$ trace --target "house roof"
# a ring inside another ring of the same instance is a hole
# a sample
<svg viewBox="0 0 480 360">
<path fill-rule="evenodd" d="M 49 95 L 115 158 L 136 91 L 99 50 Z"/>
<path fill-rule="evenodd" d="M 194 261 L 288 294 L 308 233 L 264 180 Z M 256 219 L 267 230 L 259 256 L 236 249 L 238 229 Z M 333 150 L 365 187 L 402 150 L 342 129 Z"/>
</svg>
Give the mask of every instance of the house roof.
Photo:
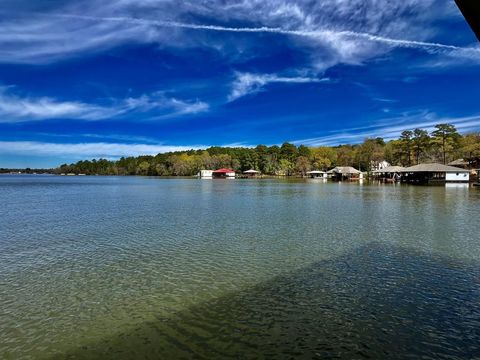
<svg viewBox="0 0 480 360">
<path fill-rule="evenodd" d="M 405 168 L 400 166 L 388 166 L 388 167 L 381 169 L 373 171 L 373 173 L 396 173 L 401 172 L 406 169 Z"/>
<path fill-rule="evenodd" d="M 326 173 L 324 171 L 314 170 L 313 171 L 309 171 L 305 173 L 307 174 L 322 174 Z"/>
<path fill-rule="evenodd" d="M 448 164 L 448 165 L 453 166 L 460 166 L 469 165 L 469 163 L 463 159 L 457 159 L 449 163 Z"/>
<path fill-rule="evenodd" d="M 346 166 L 348 167 L 336 167 L 328 171 L 327 173 L 332 173 L 349 174 L 359 174 L 362 172 L 350 166 Z"/>
<path fill-rule="evenodd" d="M 405 168 L 402 172 L 410 173 L 411 172 L 468 172 L 468 170 L 456 167 L 441 164 L 435 163 L 430 163 L 426 164 L 420 164 L 413 166 Z"/>
<path fill-rule="evenodd" d="M 231 169 L 226 168 L 223 168 L 213 171 L 213 173 L 234 173 L 235 171 Z"/>
<path fill-rule="evenodd" d="M 243 172 L 246 174 L 254 174 L 259 173 L 259 171 L 252 169 L 248 170 Z"/>
</svg>

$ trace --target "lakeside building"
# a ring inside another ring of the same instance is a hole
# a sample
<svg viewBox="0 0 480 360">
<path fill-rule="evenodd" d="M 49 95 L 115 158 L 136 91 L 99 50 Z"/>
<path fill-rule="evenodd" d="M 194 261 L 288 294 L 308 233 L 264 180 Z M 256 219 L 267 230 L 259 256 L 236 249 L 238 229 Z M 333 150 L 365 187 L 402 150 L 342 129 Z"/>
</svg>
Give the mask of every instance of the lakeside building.
<svg viewBox="0 0 480 360">
<path fill-rule="evenodd" d="M 405 169 L 404 167 L 398 166 L 390 166 L 374 171 L 373 170 L 372 174 L 379 179 L 386 182 L 393 182 L 400 181 L 402 174 L 402 173 Z"/>
<path fill-rule="evenodd" d="M 465 159 L 457 159 L 447 164 L 447 165 L 452 166 L 453 166 L 465 169 L 469 169 L 470 165 L 470 163 L 469 162 L 464 160 Z"/>
<path fill-rule="evenodd" d="M 386 160 L 380 161 L 373 161 L 373 159 L 370 163 L 370 169 L 373 171 L 380 170 L 385 168 L 390 167 L 390 162 L 389 164 Z"/>
<path fill-rule="evenodd" d="M 350 166 L 346 166 L 348 167 L 336 167 L 332 169 L 327 172 L 328 176 L 333 180 L 339 181 L 346 180 L 354 181 L 357 180 L 363 180 L 363 173 L 360 171 Z"/>
<path fill-rule="evenodd" d="M 258 177 L 260 174 L 260 172 L 256 170 L 252 169 L 249 170 L 245 171 L 244 170 L 243 174 L 250 178 Z"/>
<path fill-rule="evenodd" d="M 430 163 L 426 164 L 420 164 L 405 168 L 402 172 L 402 182 L 422 183 L 429 184 L 453 182 L 469 182 L 470 176 L 469 170 L 451 166 L 435 163 Z"/>
<path fill-rule="evenodd" d="M 305 172 L 307 173 L 305 174 L 311 178 L 316 178 L 327 179 L 327 172 L 322 171 L 318 170 L 315 170 L 311 171 Z"/>
<path fill-rule="evenodd" d="M 200 170 L 198 174 L 196 175 L 200 178 L 204 178 L 209 179 L 213 178 L 213 170 Z"/>
<path fill-rule="evenodd" d="M 231 169 L 224 168 L 213 171 L 212 174 L 213 178 L 219 178 L 234 179 L 235 177 L 235 171 Z"/>
</svg>

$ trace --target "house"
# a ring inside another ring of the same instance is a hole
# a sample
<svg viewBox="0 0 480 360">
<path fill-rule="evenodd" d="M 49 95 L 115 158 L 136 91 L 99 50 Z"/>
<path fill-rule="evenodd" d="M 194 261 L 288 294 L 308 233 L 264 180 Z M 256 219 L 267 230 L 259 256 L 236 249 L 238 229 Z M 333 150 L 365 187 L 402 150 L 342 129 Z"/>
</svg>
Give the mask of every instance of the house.
<svg viewBox="0 0 480 360">
<path fill-rule="evenodd" d="M 200 178 L 204 178 L 211 179 L 213 176 L 213 170 L 200 170 L 198 174 L 196 175 Z"/>
<path fill-rule="evenodd" d="M 382 161 L 373 161 L 373 159 L 370 163 L 370 168 L 373 172 L 374 171 L 380 170 L 385 168 L 390 167 L 390 163 L 384 160 Z"/>
<path fill-rule="evenodd" d="M 311 178 L 319 178 L 326 179 L 327 177 L 327 172 L 316 170 L 312 170 L 314 171 L 310 171 L 306 172 L 307 176 L 309 176 Z"/>
<path fill-rule="evenodd" d="M 426 164 L 420 164 L 405 168 L 402 172 L 402 181 L 406 182 L 430 184 L 452 182 L 469 182 L 469 170 L 451 166 L 435 163 L 430 163 Z"/>
<path fill-rule="evenodd" d="M 470 163 L 467 161 L 463 159 L 457 159 L 447 164 L 450 166 L 453 166 L 462 168 L 467 169 L 470 167 Z"/>
<path fill-rule="evenodd" d="M 212 174 L 213 178 L 219 178 L 234 179 L 235 177 L 235 171 L 231 169 L 224 168 L 213 171 Z"/>
<path fill-rule="evenodd" d="M 363 173 L 360 171 L 350 166 L 345 166 L 347 167 L 336 167 L 332 169 L 327 172 L 328 176 L 332 178 L 332 180 L 340 181 L 345 180 L 351 180 L 351 181 L 364 179 L 363 178 Z"/>
</svg>

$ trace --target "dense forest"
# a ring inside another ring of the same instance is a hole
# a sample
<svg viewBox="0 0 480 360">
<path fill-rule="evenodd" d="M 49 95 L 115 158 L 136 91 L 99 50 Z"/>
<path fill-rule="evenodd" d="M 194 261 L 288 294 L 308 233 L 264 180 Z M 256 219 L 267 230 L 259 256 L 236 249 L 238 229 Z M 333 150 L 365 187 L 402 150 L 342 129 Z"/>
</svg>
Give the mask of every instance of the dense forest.
<svg viewBox="0 0 480 360">
<path fill-rule="evenodd" d="M 56 173 L 71 173 L 93 175 L 148 175 L 171 176 L 192 176 L 202 169 L 230 168 L 241 172 L 252 168 L 269 175 L 303 175 L 310 170 L 326 170 L 336 166 L 353 166 L 363 171 L 370 171 L 379 163 L 385 160 L 393 165 L 409 166 L 424 162 L 437 162 L 445 164 L 455 159 L 462 158 L 477 167 L 480 159 L 480 133 L 459 134 L 455 126 L 448 124 L 438 124 L 432 132 L 421 129 L 403 131 L 398 139 L 386 142 L 381 138 L 367 138 L 362 144 L 350 145 L 309 147 L 287 143 L 271 146 L 259 145 L 254 148 L 230 147 L 213 147 L 203 150 L 192 150 L 180 152 L 162 153 L 155 156 L 123 157 L 115 162 L 104 159 L 80 161 L 74 164 L 65 164 L 56 169 Z"/>
</svg>

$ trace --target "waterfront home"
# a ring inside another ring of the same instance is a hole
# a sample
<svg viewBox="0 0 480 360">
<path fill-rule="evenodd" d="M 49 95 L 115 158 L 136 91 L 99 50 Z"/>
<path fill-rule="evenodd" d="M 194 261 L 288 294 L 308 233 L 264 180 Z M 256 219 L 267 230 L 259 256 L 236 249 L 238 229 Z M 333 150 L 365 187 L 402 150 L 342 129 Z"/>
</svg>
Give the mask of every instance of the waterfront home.
<svg viewBox="0 0 480 360">
<path fill-rule="evenodd" d="M 256 170 L 252 169 L 245 171 L 242 173 L 248 177 L 256 177 L 260 175 L 260 172 Z"/>
<path fill-rule="evenodd" d="M 204 178 L 211 179 L 213 176 L 213 170 L 200 170 L 198 174 L 196 175 L 200 178 Z"/>
<path fill-rule="evenodd" d="M 364 179 L 363 178 L 363 173 L 360 171 L 350 166 L 345 166 L 347 167 L 336 167 L 332 169 L 327 172 L 328 176 L 332 178 L 332 180 L 340 181 L 345 180 L 351 180 L 351 181 Z"/>
<path fill-rule="evenodd" d="M 212 173 L 213 178 L 224 178 L 231 179 L 235 178 L 235 171 L 231 169 L 226 168 L 222 168 L 214 171 Z"/>
<path fill-rule="evenodd" d="M 327 177 L 327 172 L 322 171 L 318 170 L 315 170 L 311 171 L 305 172 L 307 173 L 305 174 L 311 178 L 317 178 L 326 179 Z"/>
<path fill-rule="evenodd" d="M 402 172 L 402 181 L 416 183 L 424 183 L 429 184 L 453 182 L 469 182 L 469 170 L 451 166 L 435 163 L 428 163 L 426 164 L 420 164 L 405 168 Z"/>
<path fill-rule="evenodd" d="M 376 170 L 372 172 L 374 176 L 386 182 L 392 182 L 399 181 L 402 173 L 405 168 L 400 166 L 388 166 L 388 167 Z"/>
<path fill-rule="evenodd" d="M 469 162 L 464 160 L 465 159 L 457 159 L 447 164 L 450 166 L 453 166 L 462 168 L 467 169 L 470 167 L 470 163 Z"/>
<path fill-rule="evenodd" d="M 370 169 L 373 171 L 380 170 L 385 168 L 390 167 L 390 162 L 389 164 L 386 160 L 380 161 L 372 161 L 374 160 L 370 161 Z"/>
</svg>

